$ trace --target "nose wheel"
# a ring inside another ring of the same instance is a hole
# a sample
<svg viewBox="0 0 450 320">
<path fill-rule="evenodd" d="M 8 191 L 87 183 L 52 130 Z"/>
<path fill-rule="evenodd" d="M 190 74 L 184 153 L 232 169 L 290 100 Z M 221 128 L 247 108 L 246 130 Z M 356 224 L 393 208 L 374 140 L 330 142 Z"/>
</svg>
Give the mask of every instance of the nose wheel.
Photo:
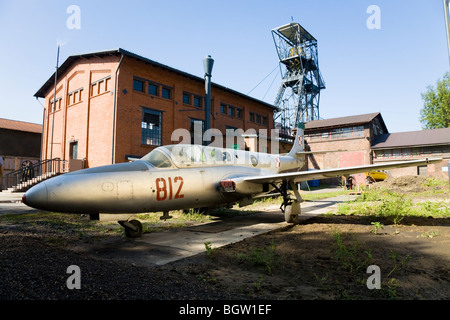
<svg viewBox="0 0 450 320">
<path fill-rule="evenodd" d="M 142 234 L 142 225 L 140 221 L 136 220 L 132 220 L 128 221 L 118 221 L 118 222 L 125 230 L 125 235 L 129 238 L 136 238 L 141 236 Z"/>
</svg>

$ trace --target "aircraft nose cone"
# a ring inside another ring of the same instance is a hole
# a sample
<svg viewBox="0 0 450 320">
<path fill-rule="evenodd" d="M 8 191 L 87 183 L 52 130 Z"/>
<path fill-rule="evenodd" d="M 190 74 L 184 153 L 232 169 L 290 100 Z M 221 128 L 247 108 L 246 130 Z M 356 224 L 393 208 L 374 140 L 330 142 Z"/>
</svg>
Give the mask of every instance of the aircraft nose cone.
<svg viewBox="0 0 450 320">
<path fill-rule="evenodd" d="M 47 187 L 45 182 L 41 182 L 27 191 L 22 198 L 22 202 L 27 205 L 34 208 L 41 209 L 45 209 L 48 205 L 48 194 Z"/>
</svg>

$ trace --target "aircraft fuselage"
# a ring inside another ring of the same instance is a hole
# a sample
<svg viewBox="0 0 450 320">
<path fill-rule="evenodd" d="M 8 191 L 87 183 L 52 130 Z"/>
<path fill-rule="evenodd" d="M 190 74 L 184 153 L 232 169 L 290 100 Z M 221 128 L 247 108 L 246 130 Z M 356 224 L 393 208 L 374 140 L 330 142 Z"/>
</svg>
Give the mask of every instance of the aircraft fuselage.
<svg viewBox="0 0 450 320">
<path fill-rule="evenodd" d="M 214 148 L 214 157 L 203 158 L 198 161 L 189 161 L 181 162 L 179 158 L 175 160 L 165 147 L 161 147 L 159 156 L 163 155 L 170 161 L 163 165 L 151 157 L 150 161 L 143 160 L 82 170 L 62 175 L 42 182 L 28 191 L 25 196 L 24 201 L 27 205 L 44 210 L 60 212 L 93 214 L 100 213 L 125 213 L 158 212 L 190 208 L 209 207 L 236 201 L 244 197 L 264 192 L 265 186 L 259 184 L 247 183 L 240 184 L 238 192 L 225 192 L 220 183 L 225 180 L 237 177 L 256 176 L 288 170 L 299 166 L 303 162 L 288 156 L 272 155 L 238 150 Z M 210 153 L 212 149 L 208 147 L 202 147 L 204 155 Z M 228 153 L 227 156 L 217 156 L 217 152 Z"/>
</svg>

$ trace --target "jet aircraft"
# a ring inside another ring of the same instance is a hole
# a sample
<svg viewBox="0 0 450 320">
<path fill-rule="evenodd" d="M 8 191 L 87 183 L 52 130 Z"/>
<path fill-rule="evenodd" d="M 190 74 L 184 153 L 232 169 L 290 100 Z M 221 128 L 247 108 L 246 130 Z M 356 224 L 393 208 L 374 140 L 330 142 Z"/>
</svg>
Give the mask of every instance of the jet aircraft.
<svg viewBox="0 0 450 320">
<path fill-rule="evenodd" d="M 280 208 L 287 222 L 294 223 L 301 212 L 300 204 L 303 200 L 296 186 L 297 182 L 316 179 L 330 178 L 376 170 L 425 165 L 442 160 L 437 158 L 396 162 L 310 171 L 299 171 L 304 165 L 306 160 L 303 139 L 304 123 L 299 123 L 292 149 L 285 155 L 263 153 L 198 145 L 177 144 L 158 147 L 142 158 L 133 162 L 116 164 L 85 169 L 61 175 L 42 182 L 28 190 L 24 195 L 22 200 L 26 205 L 48 211 L 88 214 L 94 219 L 101 213 L 118 214 L 128 213 L 163 212 L 162 218 L 170 218 L 168 211 L 195 208 L 206 208 L 238 202 L 249 202 L 255 196 L 268 193 L 275 190 L 281 194 L 283 199 Z M 142 233 L 142 224 L 137 220 L 117 221 L 123 226 L 128 237 L 139 237 Z M 289 188 L 294 192 L 294 198 L 290 194 Z"/>
</svg>

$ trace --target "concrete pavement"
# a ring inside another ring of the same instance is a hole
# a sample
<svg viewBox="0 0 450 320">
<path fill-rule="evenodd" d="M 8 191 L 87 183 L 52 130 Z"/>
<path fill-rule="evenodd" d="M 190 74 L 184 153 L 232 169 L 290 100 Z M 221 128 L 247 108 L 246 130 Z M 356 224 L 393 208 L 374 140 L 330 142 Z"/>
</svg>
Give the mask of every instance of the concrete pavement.
<svg viewBox="0 0 450 320">
<path fill-rule="evenodd" d="M 0 192 L 0 215 L 4 214 L 19 213 L 23 213 L 38 212 L 38 210 L 30 207 L 22 203 L 22 197 L 24 193 L 10 193 Z"/>
</svg>

